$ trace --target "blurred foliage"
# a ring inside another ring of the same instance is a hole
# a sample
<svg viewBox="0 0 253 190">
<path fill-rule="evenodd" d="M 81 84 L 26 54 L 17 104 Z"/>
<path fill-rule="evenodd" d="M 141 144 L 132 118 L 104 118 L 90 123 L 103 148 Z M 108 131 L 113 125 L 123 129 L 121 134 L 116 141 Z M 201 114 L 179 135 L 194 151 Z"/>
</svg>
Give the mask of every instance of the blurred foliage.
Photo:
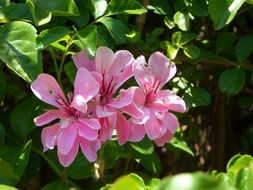
<svg viewBox="0 0 253 190">
<path fill-rule="evenodd" d="M 32 0 L 20 1 L 0 0 L 0 189 L 71 189 L 86 189 L 121 190 L 129 187 L 133 190 L 208 189 L 250 189 L 253 185 L 252 157 L 248 155 L 236 155 L 229 161 L 225 173 L 225 164 L 231 156 L 239 152 L 253 154 L 253 68 L 252 59 L 253 46 L 252 23 L 253 15 L 252 0 L 110 0 Z M 181 124 L 173 139 L 161 148 L 156 147 L 146 138 L 140 143 L 130 143 L 120 146 L 113 140 L 105 144 L 99 152 L 99 159 L 94 163 L 90 163 L 80 154 L 69 168 L 62 168 L 57 161 L 56 152 L 43 153 L 40 138 L 41 128 L 34 127 L 33 118 L 41 113 L 47 107 L 31 95 L 29 85 L 40 73 L 45 72 L 55 76 L 60 83 L 66 87 L 66 91 L 70 90 L 76 71 L 70 56 L 84 49 L 88 52 L 90 57 L 94 56 L 96 48 L 103 45 L 115 49 L 128 49 L 136 57 L 140 55 L 148 56 L 155 51 L 161 51 L 177 64 L 178 74 L 166 87 L 183 96 L 189 110 L 187 114 L 177 114 Z M 190 172 L 198 170 L 210 171 L 205 174 L 201 172 L 180 174 L 161 179 L 165 176 L 182 172 Z M 209 172 L 216 168 L 219 172 Z"/>
</svg>

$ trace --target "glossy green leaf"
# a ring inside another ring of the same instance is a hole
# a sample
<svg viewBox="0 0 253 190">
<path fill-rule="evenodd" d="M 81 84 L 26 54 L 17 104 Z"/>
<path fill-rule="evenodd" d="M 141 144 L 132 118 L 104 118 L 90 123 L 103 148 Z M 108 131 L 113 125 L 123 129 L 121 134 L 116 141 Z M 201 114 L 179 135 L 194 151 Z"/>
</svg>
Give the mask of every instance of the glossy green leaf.
<svg viewBox="0 0 253 190">
<path fill-rule="evenodd" d="M 19 21 L 15 21 L 17 22 L 13 22 L 3 25 L 0 29 L 0 59 L 11 69 L 18 75 L 28 82 L 30 82 L 36 78 L 38 74 L 42 73 L 42 66 L 40 58 L 40 53 L 36 49 L 36 45 L 35 41 L 36 37 L 36 29 L 31 25 L 27 23 Z"/>
<path fill-rule="evenodd" d="M 178 132 L 176 132 L 173 137 L 169 143 L 176 148 L 180 149 L 184 151 L 193 156 L 194 156 L 194 154 L 187 144 L 185 140 L 183 138 L 182 134 L 181 134 Z"/>
<path fill-rule="evenodd" d="M 10 186 L 4 185 L 0 185 L 0 189 L 3 190 L 19 190 L 15 188 Z"/>
<path fill-rule="evenodd" d="M 63 181 L 58 180 L 47 184 L 40 189 L 41 190 L 78 190 L 78 188 L 72 187 L 67 186 Z"/>
<path fill-rule="evenodd" d="M 175 59 L 175 57 L 176 57 L 179 50 L 179 47 L 175 46 L 169 42 L 168 41 L 164 41 L 160 43 L 161 48 L 166 50 L 166 55 L 171 59 Z"/>
<path fill-rule="evenodd" d="M 187 107 L 193 107 L 204 106 L 208 106 L 211 102 L 211 97 L 210 93 L 203 88 L 197 87 L 189 87 L 185 92 L 183 96 L 186 103 Z"/>
<path fill-rule="evenodd" d="M 18 179 L 18 177 L 15 173 L 13 168 L 9 162 L 4 161 L 0 159 L 0 178 L 9 178 Z"/>
<path fill-rule="evenodd" d="M 224 187 L 217 181 L 211 177 L 203 173 L 199 172 L 191 174 L 188 173 L 184 174 L 180 174 L 167 179 L 168 180 L 164 180 L 164 181 L 158 190 L 203 190 L 224 190 Z"/>
<path fill-rule="evenodd" d="M 68 167 L 66 171 L 68 175 L 72 178 L 76 180 L 84 179 L 88 177 L 94 176 L 94 163 L 92 163 L 87 160 L 81 152 L 80 154 L 78 154 L 73 163 Z"/>
<path fill-rule="evenodd" d="M 139 156 L 140 160 L 140 164 L 149 172 L 154 173 L 160 173 L 162 169 L 162 168 L 161 164 L 160 159 L 156 153 L 154 152 L 153 154 L 147 155 L 141 155 Z"/>
<path fill-rule="evenodd" d="M 189 44 L 183 47 L 184 54 L 188 57 L 192 59 L 197 59 L 200 55 L 200 51 L 198 47 L 194 45 Z"/>
<path fill-rule="evenodd" d="M 6 23 L 12 21 L 18 21 L 18 20 L 22 21 L 31 22 L 32 20 L 32 16 L 30 12 L 29 7 L 28 8 L 27 4 L 21 3 L 13 3 L 7 6 L 1 7 L 0 8 L 0 23 Z M 13 11 L 14 10 L 16 11 Z"/>
<path fill-rule="evenodd" d="M 236 184 L 235 186 L 240 190 L 248 190 L 252 189 L 253 185 L 253 168 L 241 168 L 243 169 L 239 170 L 238 174 L 236 176 Z"/>
<path fill-rule="evenodd" d="M 6 76 L 4 72 L 0 71 L 0 103 L 4 100 L 6 92 L 6 88 L 7 82 Z"/>
<path fill-rule="evenodd" d="M 111 190 L 122 190 L 127 188 L 125 187 L 131 187 L 131 190 L 143 190 L 145 189 L 145 185 L 143 181 L 138 175 L 134 174 L 129 174 L 129 175 L 121 177 L 115 181 L 111 188 L 108 189 Z"/>
<path fill-rule="evenodd" d="M 243 62 L 251 53 L 253 50 L 253 35 L 248 35 L 241 37 L 237 44 L 236 45 L 236 55 L 239 62 Z"/>
<path fill-rule="evenodd" d="M 33 2 L 33 0 L 27 0 L 26 3 L 30 10 L 33 21 L 37 27 L 38 26 L 39 26 L 47 23 L 51 21 L 52 13 L 48 11 L 43 9 L 38 6 L 36 6 Z"/>
<path fill-rule="evenodd" d="M 222 173 L 218 173 L 216 177 L 214 178 L 218 181 L 225 187 L 232 187 L 234 185 L 234 181 L 232 177 L 228 174 Z"/>
<path fill-rule="evenodd" d="M 77 69 L 74 63 L 72 62 L 66 62 L 68 63 L 64 64 L 64 71 L 67 76 L 72 83 L 74 83 L 75 78 L 77 70 Z"/>
<path fill-rule="evenodd" d="M 147 184 L 147 185 L 150 189 L 151 190 L 156 190 L 159 185 L 161 184 L 161 180 L 157 178 L 152 178 Z"/>
<path fill-rule="evenodd" d="M 172 16 L 165 16 L 164 19 L 164 24 L 170 29 L 174 28 L 176 25 Z"/>
<path fill-rule="evenodd" d="M 75 16 L 79 15 L 79 12 L 74 0 L 63 0 L 65 1 L 59 0 L 53 0 L 55 1 L 47 0 L 32 0 L 32 1 L 36 7 L 37 6 L 38 8 L 46 10 L 50 12 L 55 16 Z"/>
<path fill-rule="evenodd" d="M 208 7 L 207 0 L 192 0 L 187 7 L 188 11 L 193 14 L 200 17 L 207 16 L 208 14 Z"/>
<path fill-rule="evenodd" d="M 78 26 L 80 28 L 84 28 L 87 23 L 88 23 L 90 18 L 90 14 L 87 4 L 87 0 L 75 0 L 75 2 L 78 8 L 79 12 L 79 16 L 74 16 L 70 18 L 69 19 L 73 20 Z"/>
<path fill-rule="evenodd" d="M 253 5 L 253 0 L 246 0 L 246 2 L 252 5 Z"/>
<path fill-rule="evenodd" d="M 36 97 L 29 97 L 24 100 L 19 104 L 16 105 L 16 106 L 11 113 L 9 119 L 11 127 L 22 137 L 25 138 L 35 127 L 33 119 L 38 116 L 40 112 L 40 109 L 39 109 L 42 104 L 41 103 Z"/>
<path fill-rule="evenodd" d="M 180 46 L 184 45 L 193 40 L 197 38 L 197 35 L 193 33 L 190 33 L 178 31 L 178 32 L 173 33 L 172 38 L 172 44 L 175 45 Z"/>
<path fill-rule="evenodd" d="M 234 43 L 236 39 L 236 37 L 234 33 L 221 33 L 218 37 L 216 43 L 216 51 L 217 53 L 222 51 L 232 46 L 233 42 Z"/>
<path fill-rule="evenodd" d="M 71 33 L 72 31 L 66 27 L 62 26 L 58 26 L 56 27 L 44 30 L 37 36 L 36 40 L 37 44 L 37 48 L 41 48 L 43 49 L 45 48 L 54 42 L 58 41 L 65 37 L 67 35 Z"/>
<path fill-rule="evenodd" d="M 235 1 L 227 0 L 210 0 L 209 3 L 209 13 L 213 22 L 214 22 L 214 28 L 217 30 L 223 28 L 223 27 L 231 22 L 235 16 L 237 12 L 243 4 L 246 1 L 244 0 L 233 0 Z"/>
<path fill-rule="evenodd" d="M 124 43 L 126 40 L 126 32 L 127 28 L 125 24 L 120 20 L 108 17 L 103 17 L 96 21 L 103 24 L 107 29 L 111 35 L 117 43 Z"/>
<path fill-rule="evenodd" d="M 111 0 L 108 5 L 108 13 L 106 15 L 124 14 L 142 14 L 147 12 L 146 9 L 137 2 L 134 0 L 119 0 L 121 1 L 115 0 Z"/>
<path fill-rule="evenodd" d="M 251 166 L 252 168 L 253 160 L 252 156 L 248 155 L 239 155 L 237 156 L 232 158 L 227 167 L 227 171 L 232 173 L 237 174 L 242 168 Z"/>
<path fill-rule="evenodd" d="M 32 142 L 31 140 L 27 142 L 24 147 L 21 148 L 16 154 L 12 162 L 13 167 L 14 171 L 17 176 L 21 176 L 23 173 L 28 162 L 30 153 L 32 146 Z"/>
<path fill-rule="evenodd" d="M 189 15 L 187 13 L 183 13 L 178 11 L 178 12 L 175 13 L 174 17 L 174 21 L 179 28 L 180 29 L 184 31 L 188 31 L 190 26 L 190 24 Z"/>
<path fill-rule="evenodd" d="M 97 18 L 102 16 L 105 12 L 107 8 L 107 1 L 105 0 L 89 0 L 89 3 L 91 4 L 88 4 L 91 12 L 93 15 L 96 20 Z"/>
<path fill-rule="evenodd" d="M 147 8 L 147 9 L 152 11 L 156 14 L 161 15 L 168 15 L 172 13 L 173 11 L 171 4 L 167 1 L 161 0 L 150 0 L 148 5 Z"/>
<path fill-rule="evenodd" d="M 5 130 L 1 123 L 0 124 L 0 146 L 4 145 L 5 143 Z M 1 160 L 1 156 L 0 158 Z"/>
<path fill-rule="evenodd" d="M 152 142 L 147 138 L 144 138 L 142 141 L 134 143 L 130 143 L 130 146 L 136 151 L 141 154 L 145 155 L 152 154 L 154 151 L 154 146 Z"/>
<path fill-rule="evenodd" d="M 245 72 L 243 69 L 233 68 L 232 69 L 228 69 L 223 72 L 220 76 L 219 78 L 218 85 L 221 91 L 222 92 L 226 92 L 227 94 L 234 95 L 239 93 L 244 88 L 245 80 Z"/>
<path fill-rule="evenodd" d="M 91 56 L 94 56 L 96 51 L 97 45 L 97 27 L 94 25 L 89 25 L 82 30 L 78 32 L 77 37 L 78 35 L 78 39 L 73 42 L 76 43 L 82 51 L 83 50 L 85 49 Z"/>
</svg>

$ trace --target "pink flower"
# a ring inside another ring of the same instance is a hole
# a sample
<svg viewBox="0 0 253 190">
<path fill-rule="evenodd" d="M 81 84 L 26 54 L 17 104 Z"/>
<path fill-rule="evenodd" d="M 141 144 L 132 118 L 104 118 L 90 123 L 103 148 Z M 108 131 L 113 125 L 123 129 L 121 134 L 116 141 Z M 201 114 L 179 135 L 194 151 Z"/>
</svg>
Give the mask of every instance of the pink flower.
<svg viewBox="0 0 253 190">
<path fill-rule="evenodd" d="M 100 140 L 104 142 L 110 138 L 115 127 L 117 120 L 118 115 L 121 118 L 119 111 L 120 109 L 129 105 L 133 102 L 133 90 L 121 90 L 118 97 L 114 97 L 116 92 L 121 85 L 128 79 L 133 75 L 132 68 L 132 63 L 135 61 L 131 53 L 125 50 L 121 50 L 114 53 L 111 49 L 104 47 L 99 47 L 96 52 L 95 58 L 94 60 L 90 60 L 85 52 L 81 52 L 76 55 L 73 59 L 78 69 L 83 67 L 89 70 L 97 80 L 99 84 L 100 88 L 99 92 L 94 99 L 94 110 L 96 117 L 100 118 L 100 121 L 102 126 L 100 130 Z M 125 111 L 132 116 L 139 117 L 141 113 L 137 107 L 131 106 L 128 110 L 126 109 Z M 122 144 L 126 142 L 125 136 L 119 135 L 119 143 Z M 117 132 L 124 132 L 120 129 L 116 128 Z"/>
<path fill-rule="evenodd" d="M 95 161 L 97 156 L 96 153 L 99 148 L 100 150 L 100 142 L 98 139 L 98 131 L 101 127 L 97 119 L 91 118 L 87 112 L 87 102 L 97 94 L 99 90 L 99 85 L 90 72 L 84 68 L 80 68 L 77 72 L 74 84 L 74 95 L 69 95 L 67 100 L 55 79 L 51 76 L 47 74 L 40 74 L 36 80 L 31 84 L 31 88 L 34 94 L 41 100 L 58 108 L 48 111 L 34 119 L 36 125 L 41 126 L 49 123 L 59 118 L 59 122 L 43 129 L 41 136 L 44 150 L 53 149 L 56 144 L 58 148 L 57 152 L 59 160 L 62 165 L 66 167 L 69 166 L 76 156 L 80 146 L 83 153 L 89 161 Z"/>
<path fill-rule="evenodd" d="M 173 114 L 167 111 L 184 112 L 186 109 L 184 101 L 179 97 L 175 95 L 172 91 L 168 90 L 162 90 L 162 87 L 175 75 L 176 71 L 176 66 L 168 60 L 166 56 L 159 52 L 154 52 L 150 57 L 147 65 L 143 56 L 142 56 L 137 59 L 133 66 L 133 70 L 134 76 L 140 87 L 141 88 L 135 88 L 134 98 L 134 102 L 142 111 L 145 115 L 141 119 L 137 119 L 133 117 L 130 121 L 129 141 L 139 141 L 146 135 L 152 140 L 154 140 L 157 145 L 162 146 L 167 141 L 171 139 L 175 131 L 179 124 L 177 118 Z"/>
</svg>

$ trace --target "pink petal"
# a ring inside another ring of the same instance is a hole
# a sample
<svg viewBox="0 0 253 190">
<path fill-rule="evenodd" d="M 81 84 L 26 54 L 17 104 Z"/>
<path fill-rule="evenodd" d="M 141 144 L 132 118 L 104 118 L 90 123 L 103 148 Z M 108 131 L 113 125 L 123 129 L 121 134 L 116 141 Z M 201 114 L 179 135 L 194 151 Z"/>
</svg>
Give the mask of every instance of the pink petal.
<svg viewBox="0 0 253 190">
<path fill-rule="evenodd" d="M 154 52 L 150 57 L 148 61 L 148 67 L 153 75 L 160 80 L 161 83 L 160 86 L 161 87 L 167 82 L 174 76 L 176 72 L 176 68 L 175 64 L 170 61 L 167 57 L 160 52 Z"/>
<path fill-rule="evenodd" d="M 115 128 L 117 132 L 118 142 L 121 145 L 125 144 L 128 140 L 130 132 L 130 128 L 129 123 L 123 115 L 119 114 L 117 116 L 117 120 Z"/>
<path fill-rule="evenodd" d="M 104 105 L 106 106 L 98 105 L 96 107 L 96 116 L 99 118 L 106 117 L 110 117 L 108 116 L 114 115 L 116 110 L 114 108 Z"/>
<path fill-rule="evenodd" d="M 144 125 L 145 127 L 146 132 L 148 136 L 151 140 L 153 140 L 161 136 L 162 134 L 161 124 L 159 123 L 157 118 L 156 117 L 154 112 L 150 110 L 149 118 Z"/>
<path fill-rule="evenodd" d="M 162 121 L 166 127 L 170 132 L 172 134 L 174 134 L 176 130 L 179 126 L 179 123 L 177 118 L 174 114 L 167 112 L 166 112 L 163 119 L 162 120 Z"/>
<path fill-rule="evenodd" d="M 101 126 L 98 120 L 93 118 L 89 119 L 85 118 L 80 118 L 79 121 L 83 123 L 89 127 L 93 129 L 100 129 L 101 127 Z"/>
<path fill-rule="evenodd" d="M 86 51 L 83 51 L 76 54 L 76 55 L 72 57 L 75 64 L 78 69 L 82 67 L 86 68 L 89 72 L 90 70 L 90 72 L 95 70 L 95 62 L 94 60 L 90 60 L 88 56 Z"/>
<path fill-rule="evenodd" d="M 161 147 L 165 145 L 164 144 L 172 139 L 173 135 L 174 134 L 170 133 L 170 131 L 167 131 L 165 134 L 158 138 L 153 141 L 157 144 L 156 145 Z"/>
<path fill-rule="evenodd" d="M 151 82 L 150 75 L 150 73 L 146 66 L 146 62 L 144 56 L 141 56 L 137 58 L 135 62 L 134 62 L 132 67 L 134 76 L 137 82 L 142 89 L 145 89 L 147 84 Z"/>
<path fill-rule="evenodd" d="M 66 155 L 70 152 L 73 145 L 76 140 L 77 134 L 77 128 L 75 123 L 73 123 L 71 124 L 65 128 L 63 128 L 61 133 L 58 135 L 57 144 L 59 153 Z"/>
<path fill-rule="evenodd" d="M 162 100 L 162 104 L 168 108 L 169 110 L 178 112 L 182 113 L 186 111 L 186 106 L 184 100 L 178 96 L 174 94 L 173 93 L 172 91 L 168 90 L 162 90 L 157 93 L 157 100 Z"/>
<path fill-rule="evenodd" d="M 43 114 L 39 116 L 34 119 L 34 122 L 36 126 L 41 126 L 47 124 L 52 121 L 58 118 L 62 118 L 64 117 L 64 113 L 60 110 L 50 110 L 48 111 Z"/>
<path fill-rule="evenodd" d="M 114 98 L 109 104 L 106 105 L 108 105 L 115 108 L 121 108 L 130 104 L 133 102 L 133 95 L 134 95 L 132 91 L 127 91 L 121 90 L 120 92 L 120 96 L 118 98 Z"/>
<path fill-rule="evenodd" d="M 107 141 L 107 140 L 111 138 L 113 131 L 113 125 L 108 118 L 103 118 L 99 119 L 99 120 L 101 124 L 101 129 L 99 131 L 99 138 L 102 143 Z"/>
<path fill-rule="evenodd" d="M 64 155 L 66 154 L 61 154 L 59 151 L 57 152 L 60 163 L 65 167 L 68 167 L 74 160 L 78 152 L 79 148 L 78 140 L 77 142 L 76 140 L 72 147 L 70 151 L 69 150 L 68 154 Z"/>
<path fill-rule="evenodd" d="M 92 141 L 97 139 L 98 138 L 98 134 L 97 131 L 89 127 L 85 124 L 81 122 L 79 122 L 77 123 L 78 131 L 78 135 L 88 140 Z"/>
<path fill-rule="evenodd" d="M 74 97 L 72 102 L 72 106 L 81 111 L 85 113 L 87 109 L 87 107 L 86 103 L 98 93 L 99 89 L 99 85 L 98 83 L 89 71 L 84 68 L 80 68 L 77 72 L 74 84 Z"/>
<path fill-rule="evenodd" d="M 138 125 L 134 123 L 131 120 L 130 122 L 130 129 L 131 129 L 129 137 L 129 141 L 133 142 L 137 142 L 141 141 L 144 137 L 146 133 L 144 125 Z"/>
<path fill-rule="evenodd" d="M 113 62 L 114 58 L 114 52 L 110 49 L 106 47 L 99 47 L 98 49 L 97 47 L 95 60 L 96 66 L 96 71 L 103 75 L 107 73 L 111 66 Z"/>
<path fill-rule="evenodd" d="M 63 107 L 60 105 L 68 103 L 60 87 L 55 79 L 51 76 L 43 73 L 43 74 L 38 75 L 37 79 L 31 84 L 31 89 L 36 96 L 41 100 L 47 103 L 57 107 L 59 108 Z"/>
<path fill-rule="evenodd" d="M 48 150 L 49 149 L 53 149 L 56 144 L 57 138 L 57 136 L 60 130 L 59 124 L 57 124 L 44 128 L 43 129 L 41 134 L 41 138 L 44 149 L 44 152 Z"/>
<path fill-rule="evenodd" d="M 90 162 L 94 162 L 97 158 L 97 151 L 100 149 L 101 145 L 100 141 L 98 140 L 93 141 L 89 141 L 83 138 L 79 138 L 80 148 L 81 146 L 82 151 L 85 156 Z"/>
</svg>

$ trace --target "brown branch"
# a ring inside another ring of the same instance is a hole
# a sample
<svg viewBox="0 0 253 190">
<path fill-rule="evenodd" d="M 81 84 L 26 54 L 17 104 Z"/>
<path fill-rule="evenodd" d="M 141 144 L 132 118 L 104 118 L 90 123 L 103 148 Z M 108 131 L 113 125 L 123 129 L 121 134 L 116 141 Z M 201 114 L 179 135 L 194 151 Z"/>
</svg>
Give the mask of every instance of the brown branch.
<svg viewBox="0 0 253 190">
<path fill-rule="evenodd" d="M 146 13 L 141 15 L 136 16 L 136 24 L 140 30 L 140 33 L 142 33 L 146 20 Z M 148 4 L 149 4 L 149 0 L 143 0 L 142 2 L 142 6 L 145 8 L 147 8 Z"/>
</svg>

